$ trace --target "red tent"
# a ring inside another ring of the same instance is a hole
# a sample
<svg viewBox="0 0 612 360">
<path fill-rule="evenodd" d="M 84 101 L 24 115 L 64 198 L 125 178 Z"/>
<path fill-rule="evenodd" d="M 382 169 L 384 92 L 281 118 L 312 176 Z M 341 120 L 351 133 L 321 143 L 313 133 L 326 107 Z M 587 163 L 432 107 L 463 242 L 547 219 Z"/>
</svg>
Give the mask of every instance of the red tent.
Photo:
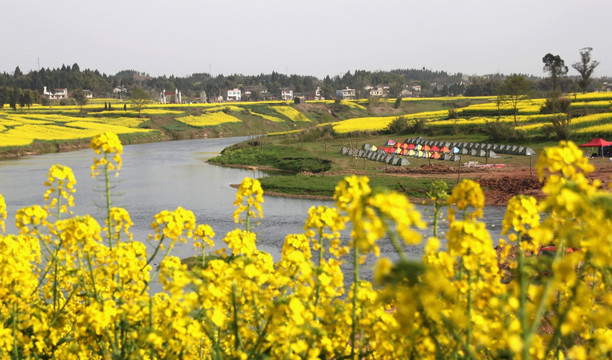
<svg viewBox="0 0 612 360">
<path fill-rule="evenodd" d="M 407 149 L 410 150 L 414 150 L 416 146 L 415 145 L 411 143 L 412 144 L 408 144 Z"/>
<path fill-rule="evenodd" d="M 435 152 L 439 152 L 440 150 L 438 146 L 434 145 L 431 147 L 431 151 Z"/>
<path fill-rule="evenodd" d="M 424 151 L 430 151 L 431 149 L 429 145 L 425 145 L 420 148 Z"/>
<path fill-rule="evenodd" d="M 594 138 L 587 143 L 579 145 L 579 147 L 600 147 L 612 145 L 612 141 L 607 141 L 601 138 Z M 603 149 L 601 149 L 601 155 L 603 158 Z"/>
</svg>

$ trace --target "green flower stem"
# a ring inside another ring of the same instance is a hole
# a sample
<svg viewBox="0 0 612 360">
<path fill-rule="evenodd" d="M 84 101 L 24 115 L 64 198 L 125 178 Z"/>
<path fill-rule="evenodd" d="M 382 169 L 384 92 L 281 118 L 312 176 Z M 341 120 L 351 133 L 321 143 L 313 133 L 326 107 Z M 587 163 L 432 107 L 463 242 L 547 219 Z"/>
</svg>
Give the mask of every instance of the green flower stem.
<svg viewBox="0 0 612 360">
<path fill-rule="evenodd" d="M 356 243 L 353 250 L 354 256 L 353 255 L 354 271 L 354 286 L 352 300 L 352 318 L 351 341 L 351 353 L 350 358 L 355 359 L 356 334 L 357 326 L 357 311 L 358 289 L 360 280 L 359 273 L 359 250 Z"/>
<path fill-rule="evenodd" d="M 385 219 L 381 217 L 381 219 L 386 233 L 389 237 L 395 249 L 399 256 L 402 261 L 407 262 L 408 258 L 403 249 L 400 243 L 397 233 L 390 231 L 389 227 Z"/>
<path fill-rule="evenodd" d="M 471 315 L 472 311 L 473 301 L 472 296 L 473 296 L 471 287 L 472 281 L 472 272 L 466 269 L 467 271 L 468 283 L 467 306 L 467 317 L 468 319 L 466 339 L 466 346 L 468 349 L 471 347 L 472 325 Z M 468 257 L 470 254 L 469 248 L 468 250 Z"/>
<path fill-rule="evenodd" d="M 433 237 L 438 238 L 439 234 L 438 223 L 439 220 L 438 219 L 441 208 L 437 206 L 437 204 L 434 205 L 433 225 Z"/>
<path fill-rule="evenodd" d="M 113 246 L 112 241 L 113 236 L 111 222 L 111 198 L 110 189 L 109 168 L 109 164 L 107 160 L 109 154 L 105 152 L 104 154 L 104 158 L 106 162 L 104 170 L 105 178 L 105 194 L 106 198 L 107 216 L 107 222 L 109 238 L 108 239 L 109 243 L 109 247 L 111 250 Z"/>
<path fill-rule="evenodd" d="M 323 242 L 322 229 L 319 229 L 318 233 L 319 237 L 318 241 L 319 245 L 319 252 L 318 257 L 319 261 L 318 265 L 318 269 L 315 299 L 315 309 L 318 305 L 320 300 L 320 295 L 321 285 L 320 281 L 319 276 L 322 270 L 323 252 Z"/>
<path fill-rule="evenodd" d="M 153 299 L 151 296 L 149 299 L 149 323 L 150 331 L 153 331 L 154 327 L 153 326 Z M 155 359 L 155 350 L 153 346 L 153 344 L 151 344 L 150 349 L 150 357 L 151 359 Z"/>
<path fill-rule="evenodd" d="M 235 347 L 238 348 L 243 349 L 243 345 L 241 337 L 240 338 L 238 319 L 238 310 L 239 312 L 237 301 L 237 288 L 235 283 L 233 283 L 232 286 L 232 302 L 234 317 L 233 325 L 234 329 L 235 343 Z"/>
<path fill-rule="evenodd" d="M 537 304 L 534 319 L 528 332 L 525 336 L 523 347 L 528 349 L 530 346 L 533 334 L 537 331 L 537 329 L 541 322 L 546 306 L 547 299 L 552 288 L 553 278 L 554 277 L 550 276 L 545 283 L 544 288 L 540 302 Z M 553 264 L 560 256 L 560 249 L 563 247 L 558 247 L 553 260 Z"/>
<path fill-rule="evenodd" d="M 62 190 L 58 189 L 58 193 L 57 200 L 58 198 L 57 209 L 57 221 L 59 221 L 61 217 L 62 198 L 61 194 L 61 191 Z"/>
<path fill-rule="evenodd" d="M 162 237 L 159 241 L 153 253 L 146 263 L 141 269 L 142 270 L 148 265 L 150 264 L 157 254 L 158 253 L 165 238 L 165 236 L 162 236 Z"/>
<path fill-rule="evenodd" d="M 247 204 L 246 215 L 246 222 L 245 220 L 246 231 L 250 231 L 250 204 Z"/>
<path fill-rule="evenodd" d="M 12 322 L 13 344 L 13 350 L 12 359 L 19 359 L 19 356 L 17 340 L 18 336 L 17 335 L 17 302 L 15 301 L 12 306 Z M 13 296 L 17 297 L 16 296 L 14 286 L 13 288 Z"/>
<path fill-rule="evenodd" d="M 531 341 L 530 340 L 532 334 L 529 333 L 528 326 L 528 319 L 526 307 L 527 305 L 527 285 L 525 270 L 524 255 L 522 250 L 519 245 L 518 264 L 519 296 L 519 319 L 521 323 L 522 339 L 524 345 L 522 351 L 522 358 L 527 359 L 530 357 L 529 352 L 529 346 L 524 346 Z M 521 244 L 521 234 L 519 234 L 517 243 Z"/>
</svg>

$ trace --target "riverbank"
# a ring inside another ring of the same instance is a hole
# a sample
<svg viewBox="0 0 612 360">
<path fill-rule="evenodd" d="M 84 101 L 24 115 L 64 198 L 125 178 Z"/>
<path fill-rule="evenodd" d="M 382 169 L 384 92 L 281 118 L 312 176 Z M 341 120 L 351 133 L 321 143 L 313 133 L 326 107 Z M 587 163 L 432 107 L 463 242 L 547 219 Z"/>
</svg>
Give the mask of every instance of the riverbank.
<svg viewBox="0 0 612 360">
<path fill-rule="evenodd" d="M 413 164 L 406 166 L 392 166 L 364 159 L 356 159 L 339 154 L 334 148 L 339 148 L 342 144 L 325 144 L 331 149 L 321 153 L 321 141 L 305 142 L 295 145 L 287 145 L 287 140 L 277 142 L 279 146 L 282 142 L 289 150 L 283 152 L 282 147 L 273 147 L 275 154 L 294 152 L 298 149 L 304 158 L 321 159 L 331 162 L 330 170 L 314 173 L 306 171 L 298 172 L 288 175 L 272 176 L 261 178 L 262 187 L 267 195 L 314 199 L 331 199 L 336 185 L 343 178 L 354 174 L 368 176 L 372 187 L 397 191 L 403 193 L 416 203 L 429 202 L 426 194 L 432 181 L 437 180 L 445 180 L 450 190 L 460 181 L 466 178 L 474 180 L 480 184 L 485 195 L 485 206 L 505 206 L 514 195 L 529 195 L 539 199 L 543 198 L 542 185 L 538 179 L 534 160 L 527 156 L 505 155 L 495 160 L 497 166 L 488 166 L 482 158 L 464 156 L 461 162 L 420 159 L 410 159 Z M 254 165 L 258 159 L 248 157 L 255 153 L 267 152 L 256 144 L 241 144 L 224 150 L 224 153 L 213 161 L 216 165 L 274 170 L 280 170 L 272 165 Z M 606 157 L 591 160 L 596 169 L 590 178 L 601 179 L 603 188 L 607 189 L 612 173 L 612 161 Z M 252 165 L 240 164 L 224 164 L 226 157 L 235 161 L 247 161 Z M 546 144 L 534 144 L 539 154 Z M 360 139 L 353 139 L 354 143 L 360 144 Z M 338 139 L 345 144 L 347 139 Z M 482 166 L 476 165 L 480 161 Z"/>
</svg>

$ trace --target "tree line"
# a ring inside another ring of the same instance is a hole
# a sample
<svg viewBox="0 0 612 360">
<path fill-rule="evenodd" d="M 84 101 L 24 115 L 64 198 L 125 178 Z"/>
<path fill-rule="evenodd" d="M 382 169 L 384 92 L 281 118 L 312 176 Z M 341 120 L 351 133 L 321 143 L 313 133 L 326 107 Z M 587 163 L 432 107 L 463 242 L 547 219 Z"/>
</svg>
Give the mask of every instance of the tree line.
<svg viewBox="0 0 612 360">
<path fill-rule="evenodd" d="M 71 91 L 87 89 L 93 92 L 96 97 L 110 97 L 114 88 L 122 87 L 128 90 L 142 88 L 154 95 L 164 90 L 171 91 L 178 88 L 186 98 L 198 97 L 203 90 L 209 98 L 224 96 L 229 89 L 253 86 L 265 87 L 270 93 L 279 93 L 281 88 L 290 88 L 296 93 L 306 93 L 319 87 L 323 96 L 328 99 L 333 97 L 337 89 L 350 88 L 355 89 L 359 98 L 369 97 L 363 87 L 383 85 L 387 87 L 390 97 L 400 97 L 406 86 L 416 85 L 420 87 L 420 96 L 496 96 L 506 76 L 501 74 L 465 77 L 462 73 L 450 74 L 444 71 L 435 71 L 424 68 L 420 69 L 399 69 L 388 71 L 369 71 L 363 70 L 347 71 L 344 75 L 329 76 L 319 79 L 313 76 L 289 75 L 273 72 L 269 74 L 249 75 L 236 74 L 228 75 L 219 74 L 215 76 L 207 73 L 195 73 L 185 77 L 169 76 L 153 76 L 133 70 L 123 70 L 114 75 L 109 75 L 88 69 L 82 70 L 77 63 L 52 69 L 44 68 L 24 73 L 17 66 L 12 74 L 4 73 L 0 74 L 0 87 L 34 91 L 40 94 L 45 86 L 51 90 L 58 88 L 67 88 Z M 534 91 L 544 94 L 548 93 L 553 87 L 563 92 L 568 92 L 593 88 L 593 82 L 583 83 L 576 79 L 564 76 L 568 71 L 553 79 L 523 75 L 531 84 Z M 582 75 L 590 71 L 589 79 L 594 69 L 584 68 L 585 58 L 587 64 L 596 63 L 590 60 L 591 48 L 581 49 L 581 61 L 572 66 Z M 3 102 L 9 103 L 6 94 Z"/>
</svg>

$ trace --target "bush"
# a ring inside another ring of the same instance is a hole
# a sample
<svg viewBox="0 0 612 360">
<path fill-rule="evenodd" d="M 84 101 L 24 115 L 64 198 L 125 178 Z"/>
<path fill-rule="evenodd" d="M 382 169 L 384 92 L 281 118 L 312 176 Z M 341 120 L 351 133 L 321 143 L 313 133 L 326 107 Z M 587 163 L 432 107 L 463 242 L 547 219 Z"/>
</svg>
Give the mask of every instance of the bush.
<svg viewBox="0 0 612 360">
<path fill-rule="evenodd" d="M 388 124 L 386 129 L 385 130 L 386 133 L 395 134 L 406 134 L 408 130 L 408 120 L 407 118 L 403 116 L 399 116 L 392 121 Z"/>
<path fill-rule="evenodd" d="M 540 113 L 543 114 L 568 113 L 569 113 L 571 106 L 571 99 L 567 97 L 554 97 L 546 99 L 546 100 L 544 105 L 540 108 Z"/>
<path fill-rule="evenodd" d="M 488 136 L 491 142 L 511 142 L 524 141 L 526 138 L 525 134 L 521 131 L 516 129 L 513 125 L 503 122 L 496 122 L 492 121 L 486 123 L 483 129 L 484 133 Z"/>
<path fill-rule="evenodd" d="M 554 138 L 558 140 L 568 140 L 572 134 L 571 123 L 571 115 L 560 114 L 559 115 L 550 119 L 551 124 L 543 127 L 542 130 L 546 136 Z"/>
<path fill-rule="evenodd" d="M 74 98 L 67 98 L 63 99 L 60 99 L 59 104 L 62 106 L 69 106 L 76 105 L 76 102 Z"/>
<path fill-rule="evenodd" d="M 426 120 L 424 119 L 408 119 L 404 116 L 399 116 L 390 123 L 385 130 L 385 133 L 402 135 L 407 134 L 411 134 L 423 132 L 425 128 Z"/>
<path fill-rule="evenodd" d="M 395 100 L 394 105 L 394 107 L 395 109 L 399 109 L 401 105 L 402 101 L 402 99 L 403 98 L 399 97 Z"/>
</svg>

